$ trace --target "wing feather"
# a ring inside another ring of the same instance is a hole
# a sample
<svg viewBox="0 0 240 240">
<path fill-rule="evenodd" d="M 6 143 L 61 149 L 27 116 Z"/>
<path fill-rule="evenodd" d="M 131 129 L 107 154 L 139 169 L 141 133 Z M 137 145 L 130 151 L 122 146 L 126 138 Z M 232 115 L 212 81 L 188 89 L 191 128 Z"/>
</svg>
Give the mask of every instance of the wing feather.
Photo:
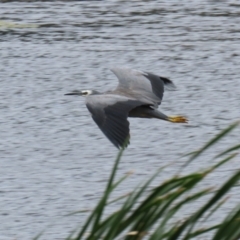
<svg viewBox="0 0 240 240">
<path fill-rule="evenodd" d="M 127 119 L 129 112 L 134 108 L 143 104 L 142 102 L 137 100 L 128 98 L 123 96 L 119 96 L 114 94 L 103 94 L 99 95 L 91 95 L 86 98 L 86 105 L 91 114 L 93 119 L 98 126 L 109 140 L 118 148 L 124 147 L 124 144 L 128 145 L 129 141 L 129 123 Z"/>
<path fill-rule="evenodd" d="M 164 86 L 166 86 L 170 88 L 175 88 L 175 87 L 172 81 L 166 78 L 150 73 L 127 68 L 112 68 L 111 70 L 117 77 L 119 81 L 119 84 L 116 90 L 120 90 L 121 91 L 126 90 L 136 92 L 138 92 L 149 97 L 152 96 L 152 101 L 155 102 L 157 97 L 157 103 L 160 104 L 162 100 L 164 91 Z"/>
</svg>

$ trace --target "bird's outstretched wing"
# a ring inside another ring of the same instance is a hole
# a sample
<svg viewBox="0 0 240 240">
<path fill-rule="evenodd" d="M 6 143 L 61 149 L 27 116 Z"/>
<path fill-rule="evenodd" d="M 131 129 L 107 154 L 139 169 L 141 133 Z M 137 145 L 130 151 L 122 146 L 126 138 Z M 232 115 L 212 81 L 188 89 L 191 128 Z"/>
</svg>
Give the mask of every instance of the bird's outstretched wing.
<svg viewBox="0 0 240 240">
<path fill-rule="evenodd" d="M 86 98 L 86 105 L 91 114 L 93 119 L 108 139 L 118 148 L 126 147 L 129 143 L 129 137 L 130 139 L 129 130 L 129 123 L 127 119 L 129 111 L 136 107 L 141 105 L 146 104 L 139 101 L 122 96 L 120 96 L 113 94 L 102 94 L 100 95 L 91 95 Z"/>
<path fill-rule="evenodd" d="M 111 70 L 117 77 L 119 81 L 119 85 L 118 85 L 117 89 L 122 90 L 126 89 L 131 91 L 140 92 L 143 94 L 148 94 L 146 95 L 152 94 L 153 96 L 153 101 L 157 96 L 158 100 L 159 105 L 160 104 L 163 97 L 164 90 L 164 86 L 166 86 L 170 88 L 175 88 L 175 87 L 172 81 L 166 78 L 150 73 L 136 70 L 127 68 L 112 68 Z"/>
</svg>

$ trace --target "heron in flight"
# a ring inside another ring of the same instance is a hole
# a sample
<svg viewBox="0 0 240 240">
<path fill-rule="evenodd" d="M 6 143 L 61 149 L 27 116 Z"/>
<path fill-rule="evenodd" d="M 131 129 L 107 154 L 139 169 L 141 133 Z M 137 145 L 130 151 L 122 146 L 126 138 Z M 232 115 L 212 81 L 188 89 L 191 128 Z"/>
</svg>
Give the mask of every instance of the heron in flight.
<svg viewBox="0 0 240 240">
<path fill-rule="evenodd" d="M 117 76 L 119 83 L 116 89 L 102 93 L 94 90 L 73 91 L 64 95 L 75 95 L 86 96 L 86 105 L 94 121 L 109 140 L 118 148 L 125 148 L 129 143 L 130 136 L 129 131 L 129 124 L 128 117 L 149 118 L 155 118 L 175 123 L 185 123 L 189 120 L 183 116 L 168 116 L 157 110 L 158 107 L 161 103 L 164 91 L 164 87 L 175 87 L 172 81 L 166 78 L 147 72 L 126 68 L 121 68 L 117 67 L 110 70 Z"/>
</svg>

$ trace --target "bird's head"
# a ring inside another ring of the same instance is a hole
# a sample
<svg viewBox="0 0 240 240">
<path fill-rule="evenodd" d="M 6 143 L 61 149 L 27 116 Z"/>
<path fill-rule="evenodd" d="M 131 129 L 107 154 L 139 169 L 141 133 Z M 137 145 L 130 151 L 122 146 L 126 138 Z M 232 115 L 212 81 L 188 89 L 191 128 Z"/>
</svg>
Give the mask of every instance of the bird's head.
<svg viewBox="0 0 240 240">
<path fill-rule="evenodd" d="M 80 90 L 76 90 L 70 93 L 64 94 L 67 95 L 71 95 L 86 96 L 96 94 L 98 94 L 98 92 L 94 90 L 84 90 L 78 91 Z"/>
</svg>

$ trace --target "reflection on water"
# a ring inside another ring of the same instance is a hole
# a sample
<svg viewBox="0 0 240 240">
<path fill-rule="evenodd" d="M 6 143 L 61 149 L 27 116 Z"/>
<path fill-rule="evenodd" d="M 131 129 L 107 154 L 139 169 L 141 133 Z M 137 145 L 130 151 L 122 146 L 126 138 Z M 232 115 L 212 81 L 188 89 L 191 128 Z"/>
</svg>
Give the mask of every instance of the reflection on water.
<svg viewBox="0 0 240 240">
<path fill-rule="evenodd" d="M 212 136 L 230 123 L 239 118 L 240 86 L 239 19 L 240 10 L 238 2 L 215 2 L 183 1 L 176 3 L 157 1 L 152 2 L 128 1 L 89 1 L 91 2 L 23 3 L 9 3 L 1 4 L 0 13 L 0 85 L 1 133 L 0 144 L 1 158 L 0 177 L 1 185 L 0 206 L 2 210 L 0 232 L 0 239 L 30 239 L 52 222 L 55 226 L 48 230 L 46 239 L 59 239 L 65 236 L 62 230 L 70 231 L 81 221 L 83 216 L 74 216 L 70 218 L 61 218 L 64 214 L 80 209 L 91 208 L 101 193 L 117 151 L 103 135 L 92 120 L 85 106 L 83 98 L 65 98 L 64 93 L 77 89 L 94 89 L 102 91 L 117 86 L 117 78 L 108 70 L 109 66 L 120 66 L 124 65 L 153 72 L 171 78 L 178 87 L 178 91 L 165 92 L 164 100 L 160 108 L 165 113 L 187 115 L 190 120 L 189 125 L 178 125 L 156 120 L 131 119 L 131 144 L 125 153 L 119 171 L 119 175 L 134 169 L 135 173 L 119 190 L 117 194 L 121 195 L 151 174 L 159 167 L 169 163 L 175 163 L 163 173 L 162 179 L 174 172 L 185 159 L 178 156 L 198 148 Z M 228 176 L 234 165 L 230 165 L 211 178 L 207 184 L 214 185 L 218 179 Z M 192 164 L 191 170 L 208 165 L 213 153 L 209 152 L 204 158 Z M 216 150 L 219 151 L 239 140 L 237 131 Z"/>
</svg>

